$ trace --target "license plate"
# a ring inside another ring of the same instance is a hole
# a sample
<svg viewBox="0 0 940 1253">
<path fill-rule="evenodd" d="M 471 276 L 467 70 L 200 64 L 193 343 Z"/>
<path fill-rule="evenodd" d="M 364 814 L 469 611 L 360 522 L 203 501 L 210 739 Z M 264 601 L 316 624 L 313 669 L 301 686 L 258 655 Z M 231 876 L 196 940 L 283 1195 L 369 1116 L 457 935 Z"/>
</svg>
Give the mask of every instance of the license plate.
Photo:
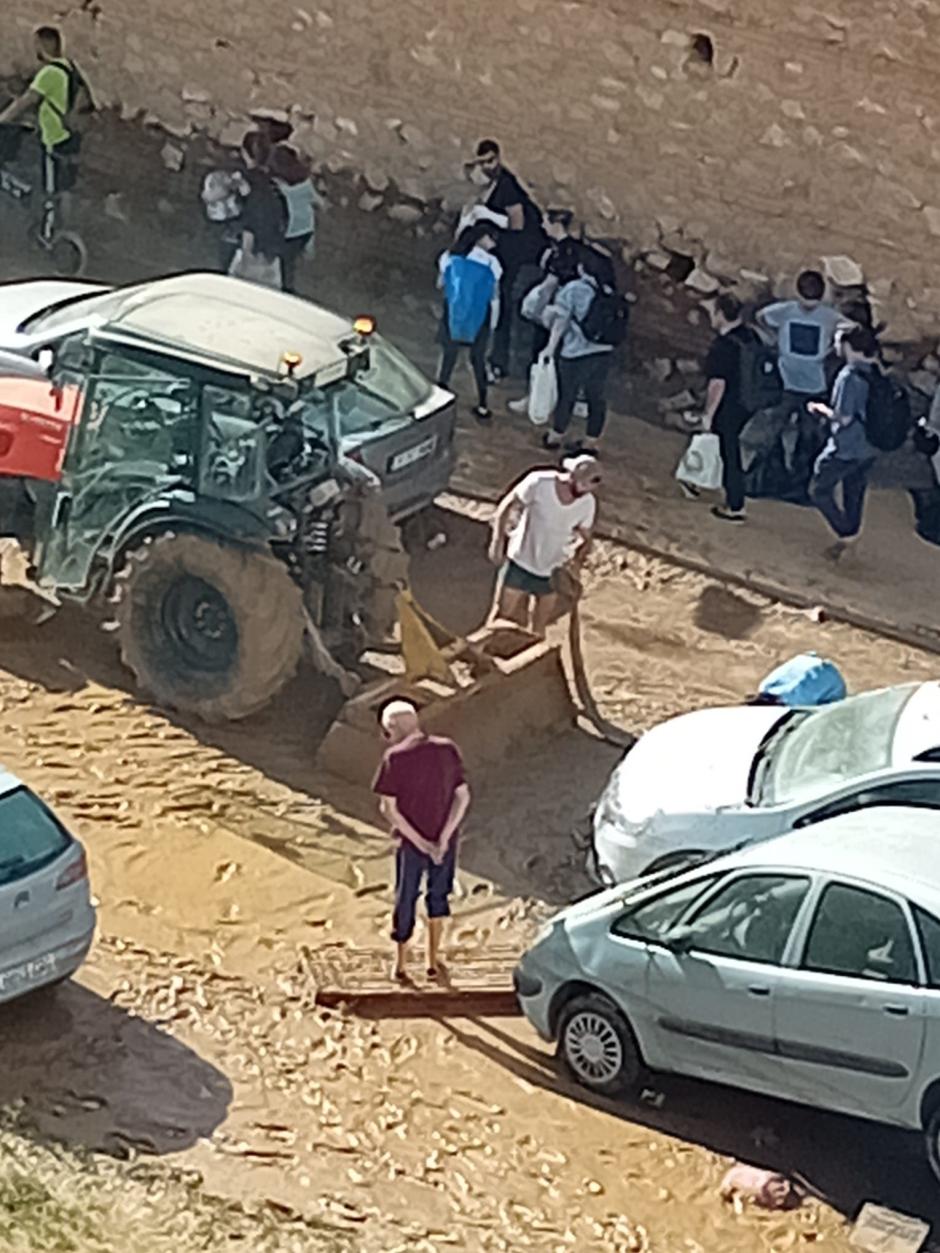
<svg viewBox="0 0 940 1253">
<path fill-rule="evenodd" d="M 0 973 L 0 993 L 14 992 L 21 987 L 26 987 L 55 972 L 56 964 L 54 955 L 50 954 L 27 962 Z"/>
<path fill-rule="evenodd" d="M 393 472 L 401 470 L 431 456 L 436 448 L 437 440 L 436 436 L 430 436 L 421 442 L 397 454 L 390 459 L 388 471 Z"/>
</svg>

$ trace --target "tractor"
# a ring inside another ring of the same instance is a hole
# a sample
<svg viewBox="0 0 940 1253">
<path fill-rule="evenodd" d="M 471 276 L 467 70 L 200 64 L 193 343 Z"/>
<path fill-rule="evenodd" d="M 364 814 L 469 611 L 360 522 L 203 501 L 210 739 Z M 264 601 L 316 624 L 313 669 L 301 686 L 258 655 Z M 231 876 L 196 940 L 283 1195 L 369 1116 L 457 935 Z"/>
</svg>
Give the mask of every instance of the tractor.
<svg viewBox="0 0 940 1253">
<path fill-rule="evenodd" d="M 341 678 L 364 649 L 388 638 L 396 619 L 396 594 L 407 582 L 407 559 L 386 507 L 381 478 L 344 450 L 340 407 L 359 374 L 369 370 L 371 324 L 345 324 L 344 334 L 314 335 L 315 319 L 298 322 L 293 307 L 306 303 L 214 276 L 187 276 L 153 285 L 160 293 L 131 299 L 109 320 L 74 330 L 17 378 L 0 381 L 0 521 L 27 553 L 33 579 L 57 599 L 97 607 L 117 636 L 122 660 L 154 702 L 212 721 L 244 718 L 266 705 L 293 676 L 307 648 L 322 669 Z M 13 388 L 21 403 L 3 405 L 4 386 Z"/>
</svg>

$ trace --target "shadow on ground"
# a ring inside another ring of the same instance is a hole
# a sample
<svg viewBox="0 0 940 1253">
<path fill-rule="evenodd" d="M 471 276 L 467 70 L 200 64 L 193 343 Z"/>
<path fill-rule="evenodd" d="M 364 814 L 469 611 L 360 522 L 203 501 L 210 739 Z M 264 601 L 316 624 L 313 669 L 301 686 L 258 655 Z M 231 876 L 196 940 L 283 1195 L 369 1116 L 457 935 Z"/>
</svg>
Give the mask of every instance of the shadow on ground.
<svg viewBox="0 0 940 1253">
<path fill-rule="evenodd" d="M 645 1090 L 662 1105 L 658 1108 L 638 1097 L 617 1101 L 595 1096 L 568 1079 L 545 1048 L 533 1042 L 529 1043 L 494 1022 L 478 1020 L 468 1025 L 449 1022 L 448 1028 L 462 1045 L 484 1056 L 532 1086 L 595 1108 L 625 1123 L 648 1128 L 706 1148 L 716 1153 L 776 1170 L 793 1178 L 851 1220 L 866 1201 L 873 1201 L 937 1225 L 940 1221 L 940 1186 L 932 1176 L 918 1138 L 890 1128 L 750 1094 L 713 1084 L 667 1076 L 655 1076 Z M 935 1252 L 940 1246 L 934 1239 L 926 1248 Z"/>
<path fill-rule="evenodd" d="M 233 1092 L 227 1077 L 179 1040 L 77 983 L 70 982 L 3 1006 L 0 1018 L 0 1108 L 21 1108 L 20 1128 L 41 1142 L 77 1147 L 126 1158 L 138 1153 L 160 1155 L 178 1152 L 213 1134 L 225 1118 Z"/>
</svg>

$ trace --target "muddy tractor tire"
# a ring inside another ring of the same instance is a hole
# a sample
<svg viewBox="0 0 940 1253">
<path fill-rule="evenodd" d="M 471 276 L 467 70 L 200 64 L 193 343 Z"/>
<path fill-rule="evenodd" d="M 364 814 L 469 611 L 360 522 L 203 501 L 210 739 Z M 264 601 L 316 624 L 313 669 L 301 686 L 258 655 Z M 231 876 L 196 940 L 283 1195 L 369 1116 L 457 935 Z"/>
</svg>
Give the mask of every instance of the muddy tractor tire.
<svg viewBox="0 0 940 1253">
<path fill-rule="evenodd" d="M 164 534 L 130 553 L 115 581 L 117 633 L 123 664 L 134 674 L 141 689 L 158 703 L 212 722 L 242 719 L 267 705 L 296 672 L 304 647 L 304 616 L 301 592 L 282 563 L 267 553 L 243 549 L 194 534 Z"/>
</svg>

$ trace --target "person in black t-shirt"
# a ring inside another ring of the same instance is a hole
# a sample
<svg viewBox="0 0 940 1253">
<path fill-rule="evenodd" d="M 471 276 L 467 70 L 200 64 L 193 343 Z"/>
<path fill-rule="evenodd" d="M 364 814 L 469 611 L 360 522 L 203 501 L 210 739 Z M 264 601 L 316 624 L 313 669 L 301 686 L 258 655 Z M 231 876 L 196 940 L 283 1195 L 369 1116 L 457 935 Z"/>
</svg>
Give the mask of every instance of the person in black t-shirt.
<svg viewBox="0 0 940 1253">
<path fill-rule="evenodd" d="M 244 200 L 240 223 L 242 251 L 247 255 L 253 255 L 269 262 L 279 260 L 283 250 L 288 219 L 286 203 L 267 169 L 272 150 L 266 136 L 262 131 L 250 131 L 243 137 L 242 152 L 245 168 L 244 179 L 249 190 Z"/>
<path fill-rule="evenodd" d="M 742 429 L 752 415 L 745 409 L 741 397 L 741 348 L 743 344 L 760 342 L 755 332 L 743 324 L 741 303 L 730 294 L 722 294 L 716 299 L 711 321 L 717 334 L 706 359 L 707 395 L 702 420 L 703 430 L 717 433 L 720 443 L 725 504 L 712 508 L 713 515 L 725 521 L 741 522 L 745 520 L 745 485 L 741 459 L 740 436 Z"/>
<path fill-rule="evenodd" d="M 496 141 L 489 139 L 478 143 L 475 161 L 470 164 L 490 185 L 482 201 L 490 210 L 505 215 L 509 226 L 500 235 L 496 254 L 503 267 L 500 319 L 494 334 L 490 362 L 492 376 L 497 381 L 508 373 L 512 324 L 518 302 L 515 291 L 520 272 L 525 265 L 536 264 L 545 242 L 541 212 L 517 177 L 502 164 L 500 147 Z"/>
</svg>

